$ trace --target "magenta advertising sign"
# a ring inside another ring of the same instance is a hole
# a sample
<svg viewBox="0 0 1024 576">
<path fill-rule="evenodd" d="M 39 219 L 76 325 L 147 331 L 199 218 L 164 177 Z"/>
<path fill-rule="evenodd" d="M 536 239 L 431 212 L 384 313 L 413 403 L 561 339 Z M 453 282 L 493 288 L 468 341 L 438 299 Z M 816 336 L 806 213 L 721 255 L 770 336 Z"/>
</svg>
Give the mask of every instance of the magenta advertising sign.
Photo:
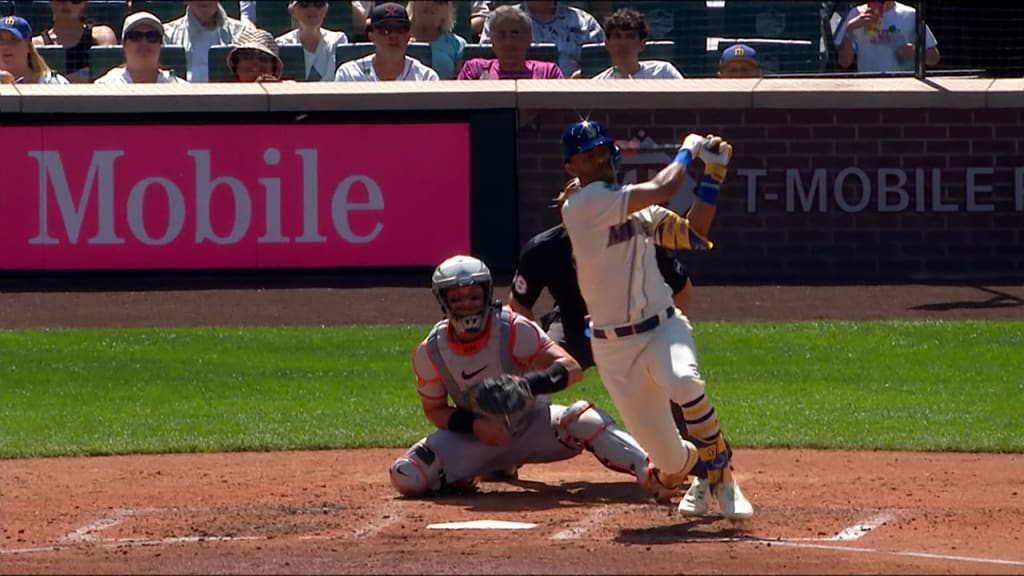
<svg viewBox="0 0 1024 576">
<path fill-rule="evenodd" d="M 469 252 L 469 124 L 380 125 L 110 126 L 0 127 L 0 155 L 4 171 L 0 183 L 0 270 L 31 270 L 263 268 L 432 266 L 452 254 Z"/>
</svg>

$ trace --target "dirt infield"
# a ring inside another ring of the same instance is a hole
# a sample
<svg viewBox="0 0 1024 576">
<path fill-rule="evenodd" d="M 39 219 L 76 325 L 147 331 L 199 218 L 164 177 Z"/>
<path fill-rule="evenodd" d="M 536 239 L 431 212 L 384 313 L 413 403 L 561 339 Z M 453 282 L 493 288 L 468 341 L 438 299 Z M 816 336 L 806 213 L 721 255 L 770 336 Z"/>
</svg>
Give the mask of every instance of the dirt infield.
<svg viewBox="0 0 1024 576">
<path fill-rule="evenodd" d="M 587 455 L 563 463 L 524 467 L 519 482 L 483 484 L 479 493 L 422 500 L 397 499 L 386 481 L 385 466 L 400 450 L 368 450 L 0 460 L 0 573 L 105 573 L 442 574 L 781 573 L 987 573 L 1024 574 L 1024 455 L 997 455 L 740 449 L 736 451 L 738 474 L 758 513 L 740 524 L 718 519 L 687 519 L 650 503 L 628 477 L 607 470 Z M 426 322 L 437 319 L 438 311 L 426 287 L 408 285 L 387 287 L 331 286 L 253 289 L 28 291 L 8 288 L 0 293 L 0 329 L 42 326 L 150 326 L 389 323 Z M 695 297 L 693 320 L 918 319 L 1024 319 L 1024 286 L 921 286 L 887 287 L 701 287 Z M 484 520 L 525 523 L 519 530 L 446 529 L 436 524 Z"/>
</svg>

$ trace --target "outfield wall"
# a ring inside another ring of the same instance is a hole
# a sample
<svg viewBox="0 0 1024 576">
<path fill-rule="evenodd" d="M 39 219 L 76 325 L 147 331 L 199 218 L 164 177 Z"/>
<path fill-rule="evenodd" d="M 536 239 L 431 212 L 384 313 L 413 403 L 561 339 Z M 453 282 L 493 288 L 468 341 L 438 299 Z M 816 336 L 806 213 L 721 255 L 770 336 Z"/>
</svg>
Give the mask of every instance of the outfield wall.
<svg viewBox="0 0 1024 576">
<path fill-rule="evenodd" d="M 565 179 L 557 146 L 562 128 L 582 116 L 606 122 L 615 138 L 662 145 L 677 142 L 690 131 L 721 133 L 735 145 L 735 159 L 720 198 L 713 252 L 685 257 L 696 277 L 708 282 L 1024 279 L 1024 79 L 899 79 L 891 78 L 640 81 L 539 81 L 450 83 L 133 86 L 0 86 L 0 270 L 95 269 L 427 267 L 443 253 L 467 249 L 486 258 L 497 272 L 511 272 L 519 244 L 559 218 L 549 202 Z M 622 173 L 627 180 L 647 177 L 671 158 L 655 150 L 626 159 Z M 673 206 L 685 211 L 690 191 L 684 189 Z"/>
</svg>

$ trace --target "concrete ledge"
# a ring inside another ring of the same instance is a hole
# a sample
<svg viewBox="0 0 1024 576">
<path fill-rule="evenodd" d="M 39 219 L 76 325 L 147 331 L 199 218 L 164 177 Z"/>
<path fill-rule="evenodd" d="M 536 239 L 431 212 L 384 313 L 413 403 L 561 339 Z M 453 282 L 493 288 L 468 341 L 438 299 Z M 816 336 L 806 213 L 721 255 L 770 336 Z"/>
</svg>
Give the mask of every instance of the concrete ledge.
<svg viewBox="0 0 1024 576">
<path fill-rule="evenodd" d="M 14 85 L 0 84 L 0 114 L 21 113 L 22 97 Z"/>
<path fill-rule="evenodd" d="M 200 112 L 260 112 L 268 110 L 268 95 L 260 84 L 217 83 L 213 84 L 167 84 L 103 85 L 80 84 L 64 85 L 32 85 L 18 86 L 22 97 L 22 113 L 28 114 L 47 113 L 137 113 Z"/>
<path fill-rule="evenodd" d="M 1024 78 L 1003 78 L 994 80 L 988 91 L 986 105 L 989 108 L 1024 108 Z"/>
<path fill-rule="evenodd" d="M 518 89 L 518 106 L 522 109 L 538 110 L 549 109 L 652 109 L 751 108 L 751 91 L 759 79 L 693 79 L 671 80 L 522 80 L 516 81 Z"/>
<path fill-rule="evenodd" d="M 892 108 L 946 107 L 934 104 L 933 95 L 939 93 L 938 89 L 911 78 L 848 78 L 844 79 L 790 78 L 764 78 L 753 90 L 753 108 L 823 109 Z"/>
<path fill-rule="evenodd" d="M 263 85 L 269 96 L 269 111 L 327 111 L 350 110 L 435 110 L 498 109 L 511 109 L 516 107 L 516 82 L 492 80 L 488 81 L 399 82 L 289 83 L 268 83 Z"/>
<path fill-rule="evenodd" d="M 988 78 L 944 77 L 942 78 L 927 78 L 922 82 L 935 88 L 940 92 L 934 97 L 938 99 L 938 103 L 929 107 L 970 108 L 977 109 L 986 107 L 988 91 L 995 79 Z"/>
</svg>

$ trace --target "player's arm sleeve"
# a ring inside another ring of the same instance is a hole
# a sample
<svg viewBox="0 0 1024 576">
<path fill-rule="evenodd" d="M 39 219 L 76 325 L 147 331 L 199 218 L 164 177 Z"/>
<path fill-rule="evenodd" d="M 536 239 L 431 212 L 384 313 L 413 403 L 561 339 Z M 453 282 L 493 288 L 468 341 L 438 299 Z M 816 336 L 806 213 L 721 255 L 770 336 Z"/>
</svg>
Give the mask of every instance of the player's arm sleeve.
<svg viewBox="0 0 1024 576">
<path fill-rule="evenodd" d="M 412 365 L 417 381 L 417 392 L 425 408 L 441 404 L 447 405 L 447 390 L 441 378 L 440 373 L 430 358 L 425 343 L 421 343 L 414 352 L 412 358 Z"/>
<path fill-rule="evenodd" d="M 536 324 L 518 314 L 514 314 L 509 343 L 512 358 L 522 367 L 531 367 L 539 354 L 554 343 Z"/>
<path fill-rule="evenodd" d="M 628 216 L 626 212 L 630 187 L 626 186 L 621 187 L 605 184 L 600 188 L 588 186 L 570 195 L 563 204 L 561 209 L 563 221 L 569 230 L 608 226 L 624 222 Z"/>
<path fill-rule="evenodd" d="M 648 208 L 653 212 L 652 220 L 655 225 L 655 245 L 671 250 L 710 250 L 714 245 L 709 239 L 693 230 L 686 218 L 667 208 L 656 205 Z"/>
</svg>

